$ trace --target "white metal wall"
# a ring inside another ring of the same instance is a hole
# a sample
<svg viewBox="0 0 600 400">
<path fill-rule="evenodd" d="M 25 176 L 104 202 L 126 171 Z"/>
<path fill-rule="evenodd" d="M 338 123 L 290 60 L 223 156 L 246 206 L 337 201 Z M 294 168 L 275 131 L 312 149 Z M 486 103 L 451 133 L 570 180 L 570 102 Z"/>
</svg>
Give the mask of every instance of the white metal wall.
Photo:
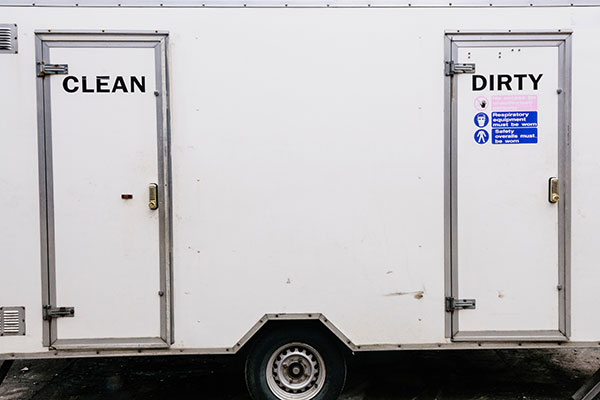
<svg viewBox="0 0 600 400">
<path fill-rule="evenodd" d="M 174 267 L 175 337 L 177 347 L 212 348 L 232 346 L 264 313 L 322 312 L 356 344 L 445 342 L 444 333 L 444 74 L 444 30 L 573 29 L 573 177 L 572 340 L 600 340 L 600 315 L 594 309 L 600 301 L 600 273 L 595 257 L 595 230 L 600 224 L 600 210 L 596 207 L 600 172 L 595 118 L 599 103 L 600 81 L 593 78 L 600 58 L 599 8 L 437 9 L 118 9 L 2 8 L 1 21 L 19 24 L 19 54 L 0 56 L 0 135 L 0 183 L 1 259 L 0 304 L 27 306 L 27 337 L 0 338 L 0 352 L 42 351 L 39 243 L 34 29 L 62 29 L 169 30 L 170 44 L 174 209 Z"/>
</svg>

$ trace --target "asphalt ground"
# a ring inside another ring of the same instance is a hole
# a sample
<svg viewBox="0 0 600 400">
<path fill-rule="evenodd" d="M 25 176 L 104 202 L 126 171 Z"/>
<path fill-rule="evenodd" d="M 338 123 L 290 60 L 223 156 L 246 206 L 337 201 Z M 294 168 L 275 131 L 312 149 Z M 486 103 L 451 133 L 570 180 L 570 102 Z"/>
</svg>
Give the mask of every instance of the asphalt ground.
<svg viewBox="0 0 600 400">
<path fill-rule="evenodd" d="M 340 400 L 467 400 L 506 400 L 510 399 L 567 400 L 600 366 L 600 349 L 559 349 L 545 350 L 409 351 L 392 353 L 362 354 L 350 358 L 346 388 Z M 243 373 L 243 360 L 236 356 L 208 357 L 169 356 L 161 357 L 100 358 L 23 361 L 15 362 L 0 389 L 0 400 L 28 399 L 45 400 L 197 399 L 208 400 L 215 399 L 248 400 Z"/>
</svg>

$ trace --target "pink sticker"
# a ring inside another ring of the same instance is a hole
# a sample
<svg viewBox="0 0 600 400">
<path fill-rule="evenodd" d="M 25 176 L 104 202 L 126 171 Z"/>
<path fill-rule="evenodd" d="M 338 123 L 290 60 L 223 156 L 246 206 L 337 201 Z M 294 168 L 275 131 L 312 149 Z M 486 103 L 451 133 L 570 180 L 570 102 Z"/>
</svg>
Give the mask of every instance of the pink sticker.
<svg viewBox="0 0 600 400">
<path fill-rule="evenodd" d="M 538 99 L 537 95 L 501 95 L 497 96 L 492 96 L 492 111 L 537 111 L 538 107 Z"/>
<path fill-rule="evenodd" d="M 476 110 L 480 111 L 484 111 L 488 109 L 489 107 L 489 101 L 486 97 L 482 96 L 478 96 L 474 101 L 474 106 Z"/>
</svg>

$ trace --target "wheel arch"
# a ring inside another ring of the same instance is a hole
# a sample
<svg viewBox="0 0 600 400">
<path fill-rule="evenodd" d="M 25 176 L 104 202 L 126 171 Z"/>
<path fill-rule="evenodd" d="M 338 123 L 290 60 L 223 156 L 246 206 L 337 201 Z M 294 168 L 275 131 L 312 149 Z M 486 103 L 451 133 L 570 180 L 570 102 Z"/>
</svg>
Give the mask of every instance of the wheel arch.
<svg viewBox="0 0 600 400">
<path fill-rule="evenodd" d="M 356 345 L 345 335 L 326 317 L 320 313 L 281 313 L 279 314 L 265 314 L 235 345 L 231 347 L 230 351 L 234 353 L 246 353 L 255 341 L 260 337 L 282 327 L 299 327 L 317 330 L 330 337 L 338 346 L 342 351 L 353 353 L 361 347 Z"/>
</svg>

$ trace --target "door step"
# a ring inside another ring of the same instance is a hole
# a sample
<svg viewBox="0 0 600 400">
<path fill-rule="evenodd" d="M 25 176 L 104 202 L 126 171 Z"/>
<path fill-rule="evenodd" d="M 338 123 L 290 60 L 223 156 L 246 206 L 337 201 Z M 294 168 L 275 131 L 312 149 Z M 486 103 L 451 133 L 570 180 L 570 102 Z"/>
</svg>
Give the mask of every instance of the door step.
<svg viewBox="0 0 600 400">
<path fill-rule="evenodd" d="M 129 349 L 161 349 L 171 347 L 162 338 L 125 338 L 95 339 L 61 339 L 57 340 L 52 344 L 51 349 L 58 350 L 86 350 Z"/>
</svg>

